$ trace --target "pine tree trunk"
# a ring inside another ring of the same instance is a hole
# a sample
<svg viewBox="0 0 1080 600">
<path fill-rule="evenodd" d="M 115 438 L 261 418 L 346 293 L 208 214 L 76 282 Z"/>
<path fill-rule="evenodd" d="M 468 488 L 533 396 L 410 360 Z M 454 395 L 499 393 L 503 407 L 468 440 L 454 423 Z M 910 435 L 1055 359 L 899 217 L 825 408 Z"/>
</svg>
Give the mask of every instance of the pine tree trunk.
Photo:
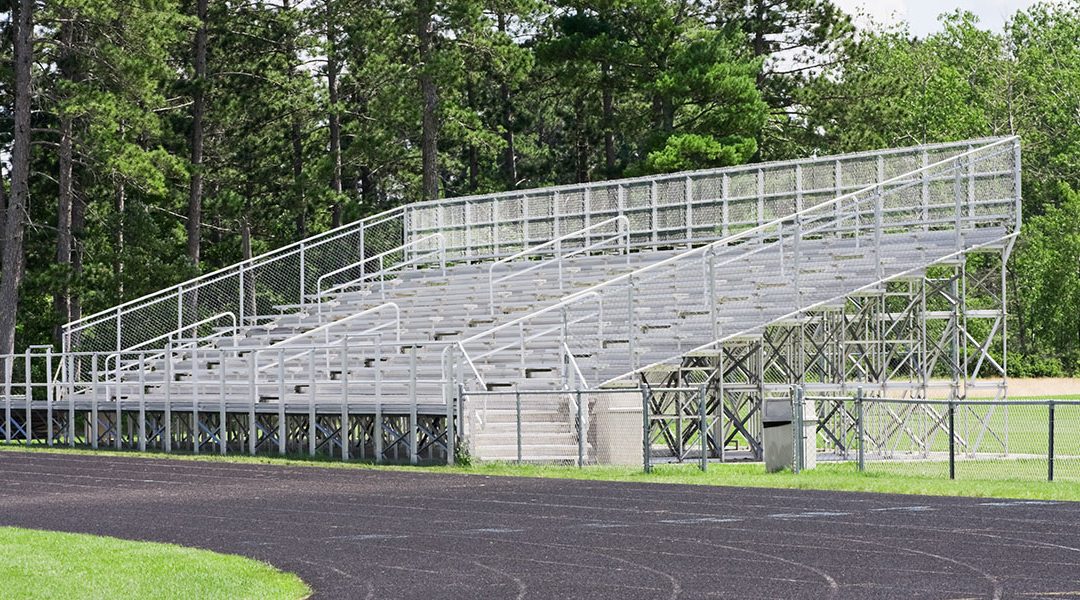
<svg viewBox="0 0 1080 600">
<path fill-rule="evenodd" d="M 58 318 L 53 331 L 54 345 L 63 347 L 63 325 L 71 320 L 70 305 L 70 274 L 69 270 L 72 256 L 72 209 L 73 183 L 73 119 L 66 112 L 60 116 L 58 158 L 58 204 L 56 261 L 62 272 L 63 279 L 53 301 Z M 70 13 L 61 27 L 60 42 L 61 46 L 60 75 L 66 81 L 73 81 L 74 77 L 72 61 L 73 26 Z"/>
<path fill-rule="evenodd" d="M 502 122 L 505 147 L 503 165 L 504 176 L 507 189 L 513 189 L 517 186 L 518 180 L 515 140 L 513 101 L 510 87 L 503 82 L 500 86 L 500 98 L 502 105 Z M 507 29 L 505 14 L 498 13 L 498 31 L 505 33 Z"/>
<path fill-rule="evenodd" d="M 340 99 L 338 85 L 338 77 L 340 70 L 340 64 L 337 54 L 337 37 L 336 16 L 333 7 L 334 0 L 326 0 L 327 18 L 327 72 L 328 98 L 331 107 L 328 114 L 329 142 L 332 166 L 331 182 L 331 190 L 335 196 L 332 208 L 332 221 L 333 227 L 340 227 L 343 223 L 343 201 L 341 131 L 341 124 L 338 104 Z"/>
<path fill-rule="evenodd" d="M 602 114 L 604 134 L 605 169 L 607 178 L 614 177 L 616 173 L 614 134 L 614 107 L 611 76 L 611 66 L 605 62 L 602 66 Z"/>
<path fill-rule="evenodd" d="M 78 290 L 78 284 L 81 279 L 83 268 L 83 253 L 82 238 L 85 227 L 85 201 L 78 194 L 74 194 L 72 200 L 72 216 L 71 220 L 72 240 L 71 279 L 75 286 L 71 291 L 69 308 L 70 320 L 75 321 L 82 318 L 82 310 L 81 297 Z"/>
<path fill-rule="evenodd" d="M 114 262 L 114 276 L 116 284 L 117 303 L 122 302 L 125 296 L 124 272 L 125 268 L 124 255 L 125 249 L 126 193 L 126 186 L 122 180 L 118 180 L 116 184 L 115 203 L 114 208 L 116 215 L 114 238 L 113 242 L 115 255 Z M 121 136 L 123 133 L 123 128 L 121 128 Z"/>
<path fill-rule="evenodd" d="M 14 340 L 20 287 L 24 272 L 24 236 L 29 193 L 32 83 L 31 76 L 33 45 L 32 41 L 34 0 L 19 0 L 16 29 L 13 50 L 15 78 L 14 101 L 14 132 L 11 157 L 11 195 L 4 225 L 4 249 L 0 271 L 0 354 L 11 354 L 14 350 Z"/>
<path fill-rule="evenodd" d="M 434 68 L 432 61 L 434 30 L 432 0 L 417 0 L 417 34 L 419 42 L 419 51 L 420 67 L 419 84 L 422 97 L 422 135 L 421 146 L 422 168 L 422 195 L 424 200 L 436 199 L 438 195 L 438 124 L 437 119 L 438 93 L 432 72 Z"/>
<path fill-rule="evenodd" d="M 205 92 L 207 68 L 207 22 L 208 0 L 197 0 L 196 15 L 201 23 L 195 34 L 194 65 L 195 87 L 193 94 L 191 146 L 191 159 L 192 171 L 190 185 L 187 218 L 187 256 L 192 265 L 198 268 L 201 251 L 201 233 L 203 186 L 203 174 L 202 170 L 204 151 Z"/>
</svg>

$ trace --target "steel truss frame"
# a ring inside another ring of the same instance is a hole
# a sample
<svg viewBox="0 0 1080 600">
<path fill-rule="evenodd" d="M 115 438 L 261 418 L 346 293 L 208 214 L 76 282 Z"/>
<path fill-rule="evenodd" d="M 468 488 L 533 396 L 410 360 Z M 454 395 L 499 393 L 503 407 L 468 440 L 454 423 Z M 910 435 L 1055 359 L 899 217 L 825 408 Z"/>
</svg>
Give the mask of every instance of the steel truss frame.
<svg viewBox="0 0 1080 600">
<path fill-rule="evenodd" d="M 235 454 L 279 454 L 321 456 L 379 462 L 447 463 L 447 414 L 348 413 L 344 429 L 340 410 L 325 412 L 315 410 L 285 413 L 284 427 L 279 427 L 279 413 L 224 410 L 166 411 L 103 403 L 95 409 L 80 406 L 70 410 L 49 410 L 37 404 L 11 411 L 10 417 L 0 420 L 0 434 L 11 430 L 10 442 L 18 444 L 171 452 Z M 28 413 L 33 424 L 28 437 L 26 425 Z M 284 432 L 284 444 L 279 443 L 280 432 Z"/>
<path fill-rule="evenodd" d="M 855 392 L 863 393 L 865 410 L 874 411 L 873 398 L 927 399 L 932 397 L 954 400 L 976 427 L 964 435 L 957 433 L 956 446 L 969 454 L 988 442 L 1007 449 L 1007 435 L 994 424 L 994 407 L 982 412 L 962 405 L 973 391 L 991 390 L 996 401 L 1007 396 L 1007 352 L 1006 267 L 1016 236 L 1008 236 L 997 246 L 982 247 L 928 268 L 922 276 L 889 281 L 844 299 L 842 306 L 808 311 L 788 321 L 767 326 L 761 333 L 727 341 L 715 350 L 694 352 L 676 366 L 642 373 L 642 386 L 648 390 L 653 421 L 652 439 L 677 460 L 687 459 L 686 444 L 698 434 L 689 403 L 679 402 L 683 394 L 664 390 L 706 385 L 708 422 L 707 447 L 713 459 L 762 459 L 761 408 L 767 397 L 790 396 L 798 385 L 817 406 L 819 433 L 828 449 L 845 458 L 855 448 L 856 428 Z M 877 416 L 887 421 L 882 440 L 904 439 L 928 453 L 934 437 L 947 431 L 946 415 L 927 404 L 905 404 L 899 409 L 883 404 Z M 687 419 L 677 432 L 666 427 L 679 414 Z M 880 452 L 892 451 L 869 435 L 865 441 Z"/>
</svg>

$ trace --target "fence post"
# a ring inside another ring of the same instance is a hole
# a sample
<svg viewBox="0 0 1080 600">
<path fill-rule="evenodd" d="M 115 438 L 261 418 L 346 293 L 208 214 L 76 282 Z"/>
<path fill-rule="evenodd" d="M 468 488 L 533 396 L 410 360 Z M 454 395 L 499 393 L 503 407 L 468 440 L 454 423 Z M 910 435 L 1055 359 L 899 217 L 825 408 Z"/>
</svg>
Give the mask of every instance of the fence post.
<svg viewBox="0 0 1080 600">
<path fill-rule="evenodd" d="M 1055 430 L 1055 403 L 1051 400 L 1048 404 L 1048 481 L 1054 481 L 1054 448 L 1055 444 L 1054 440 Z"/>
<path fill-rule="evenodd" d="M 948 404 L 948 418 L 949 452 L 949 476 L 950 480 L 955 480 L 955 402 L 951 399 Z"/>
<path fill-rule="evenodd" d="M 707 469 L 708 433 L 708 427 L 706 411 L 706 385 L 701 383 L 699 391 L 699 434 L 701 449 L 700 464 L 700 468 L 704 473 Z"/>
<path fill-rule="evenodd" d="M 856 410 L 858 446 L 857 454 L 858 458 L 858 468 L 859 472 L 865 472 L 865 442 L 864 419 L 863 390 L 860 386 L 856 392 Z"/>
<path fill-rule="evenodd" d="M 522 420 L 521 393 L 519 389 L 515 388 L 515 397 L 516 411 L 515 415 L 516 429 L 516 441 L 517 463 L 522 465 L 523 457 L 522 434 Z"/>
<path fill-rule="evenodd" d="M 793 403 L 793 413 L 794 442 L 795 446 L 794 451 L 793 473 L 797 474 L 801 472 L 804 466 L 804 435 L 803 390 L 801 386 L 794 386 Z"/>
<path fill-rule="evenodd" d="M 642 387 L 642 404 L 643 426 L 643 457 L 644 473 L 651 473 L 650 430 L 649 403 L 650 391 L 648 387 Z"/>
<path fill-rule="evenodd" d="M 584 430 L 582 396 L 581 389 L 575 390 L 577 404 L 576 408 L 577 412 L 576 419 L 578 450 L 578 468 L 584 467 Z"/>
</svg>

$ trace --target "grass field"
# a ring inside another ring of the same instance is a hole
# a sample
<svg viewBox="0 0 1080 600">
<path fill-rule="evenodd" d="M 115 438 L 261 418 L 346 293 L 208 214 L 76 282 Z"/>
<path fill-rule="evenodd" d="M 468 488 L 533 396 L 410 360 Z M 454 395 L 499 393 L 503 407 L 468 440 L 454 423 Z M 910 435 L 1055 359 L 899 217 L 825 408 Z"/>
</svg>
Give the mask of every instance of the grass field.
<svg viewBox="0 0 1080 600">
<path fill-rule="evenodd" d="M 640 467 L 590 466 L 585 467 L 522 465 L 493 463 L 465 466 L 421 466 L 379 465 L 302 457 L 238 456 L 162 454 L 35 447 L 31 449 L 0 444 L 0 452 L 69 453 L 247 464 L 272 464 L 292 466 L 313 466 L 350 469 L 367 469 L 504 476 L 545 477 L 642 483 L 664 483 L 773 488 L 808 489 L 926 495 L 1065 500 L 1080 501 L 1080 481 L 1067 480 L 1051 482 L 1040 480 L 1042 475 L 1025 478 L 1012 476 L 1007 472 L 986 470 L 975 466 L 983 461 L 974 461 L 957 469 L 962 477 L 954 482 L 947 479 L 947 462 L 907 462 L 904 470 L 891 471 L 868 465 L 869 471 L 860 473 L 854 463 L 820 463 L 816 469 L 798 474 L 787 472 L 768 474 L 760 463 L 710 464 L 707 473 L 690 464 L 674 465 L 663 464 L 655 466 L 652 473 L 645 474 Z M 994 477 L 980 477 L 979 473 L 989 473 Z M 985 461 L 991 466 L 1000 461 Z M 961 469 L 975 470 L 970 473 Z"/>
<path fill-rule="evenodd" d="M 310 595 L 310 589 L 295 575 L 283 573 L 266 564 L 246 558 L 167 544 L 129 541 L 99 536 L 0 527 L 0 581 L 3 585 L 0 597 L 25 599 L 110 598 L 136 598 L 265 599 L 298 600 Z"/>
</svg>

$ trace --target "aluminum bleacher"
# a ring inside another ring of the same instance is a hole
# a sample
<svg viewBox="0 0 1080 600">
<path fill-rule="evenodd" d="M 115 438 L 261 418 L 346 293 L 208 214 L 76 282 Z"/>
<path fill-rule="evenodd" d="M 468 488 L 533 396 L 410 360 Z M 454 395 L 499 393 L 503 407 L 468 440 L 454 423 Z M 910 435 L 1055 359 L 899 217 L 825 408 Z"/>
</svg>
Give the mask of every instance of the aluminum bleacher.
<svg viewBox="0 0 1080 600">
<path fill-rule="evenodd" d="M 754 452 L 761 401 L 798 383 L 838 392 L 856 385 L 926 394 L 932 374 L 946 367 L 957 390 L 984 372 L 1004 325 L 1004 306 L 967 306 L 956 289 L 967 281 L 967 256 L 995 253 L 1003 264 L 1019 228 L 1019 141 L 999 138 L 506 193 L 406 205 L 67 324 L 63 349 L 35 349 L 6 359 L 3 430 L 7 440 L 196 452 L 300 452 L 379 460 L 452 461 L 466 453 L 479 460 L 617 462 L 640 453 L 643 391 L 652 397 L 691 381 L 717 386 L 711 446 L 718 452 L 740 439 Z M 969 319 L 999 322 L 985 344 L 958 342 Z"/>
</svg>

